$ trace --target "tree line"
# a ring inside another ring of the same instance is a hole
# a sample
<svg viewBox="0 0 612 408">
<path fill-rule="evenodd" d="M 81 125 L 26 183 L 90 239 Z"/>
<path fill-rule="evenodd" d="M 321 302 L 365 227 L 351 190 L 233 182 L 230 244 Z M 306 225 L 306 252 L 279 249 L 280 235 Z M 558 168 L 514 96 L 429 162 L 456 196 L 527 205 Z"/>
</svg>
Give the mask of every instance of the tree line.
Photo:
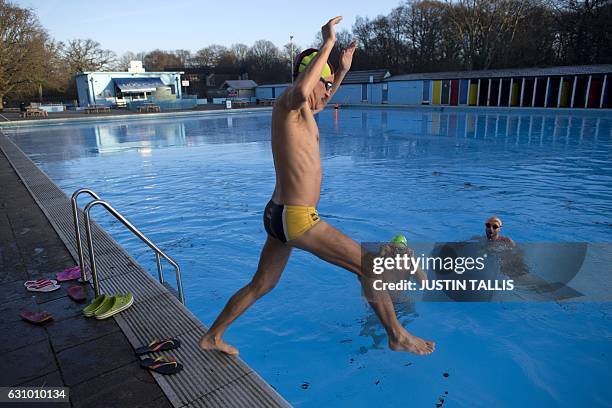
<svg viewBox="0 0 612 408">
<path fill-rule="evenodd" d="M 352 27 L 338 32 L 336 50 L 332 54 L 332 64 L 341 49 L 355 38 L 359 48 L 353 63 L 353 70 L 385 68 L 396 74 L 406 73 L 563 65 L 612 63 L 612 0 L 409 0 L 398 5 L 388 14 L 372 18 L 358 17 Z M 279 48 L 269 40 L 258 40 L 251 46 L 236 44 L 231 46 L 209 45 L 195 52 L 183 49 L 142 52 L 128 52 L 120 56 L 91 39 L 76 39 L 61 43 L 52 39 L 31 9 L 19 7 L 7 0 L 0 0 L 0 110 L 3 98 L 22 99 L 75 99 L 73 75 L 78 72 L 108 70 L 126 70 L 131 60 L 141 60 L 147 71 L 194 68 L 206 71 L 247 76 L 259 83 L 290 82 L 292 59 L 301 49 L 300 45 L 288 43 Z M 318 47 L 322 38 L 317 33 L 311 46 Z"/>
<path fill-rule="evenodd" d="M 349 34 L 357 39 L 361 49 L 357 55 L 354 66 L 361 69 L 387 67 L 394 73 L 433 72 L 451 70 L 469 70 L 564 65 L 574 65 L 612 63 L 612 0 L 459 0 L 447 1 L 425 0 L 413 0 L 399 5 L 387 15 L 374 18 L 358 18 Z"/>
</svg>

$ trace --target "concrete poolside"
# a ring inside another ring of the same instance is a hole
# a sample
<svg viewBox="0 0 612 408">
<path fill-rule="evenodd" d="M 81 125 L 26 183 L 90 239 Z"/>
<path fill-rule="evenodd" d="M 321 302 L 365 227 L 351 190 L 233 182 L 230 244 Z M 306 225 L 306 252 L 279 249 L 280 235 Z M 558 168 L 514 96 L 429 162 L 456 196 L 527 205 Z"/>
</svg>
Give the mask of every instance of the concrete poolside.
<svg viewBox="0 0 612 408">
<path fill-rule="evenodd" d="M 166 288 L 147 274 L 124 250 L 95 224 L 92 231 L 100 250 L 98 257 L 102 293 L 133 292 L 135 297 L 135 305 L 106 322 L 81 317 L 82 304 L 76 304 L 65 295 L 66 284 L 58 291 L 34 296 L 23 289 L 23 280 L 48 277 L 67 266 L 75 265 L 76 250 L 68 197 L 33 164 L 7 137 L 0 133 L 0 186 L 3 193 L 0 198 L 0 308 L 3 318 L 0 324 L 0 353 L 4 363 L 0 378 L 0 385 L 70 386 L 71 407 L 94 405 L 119 407 L 158 406 L 162 407 L 203 406 L 286 406 L 290 405 L 240 359 L 228 357 L 217 352 L 202 352 L 196 342 L 206 329 Z M 133 347 L 144 344 L 152 337 L 177 337 L 183 342 L 180 349 L 162 354 L 174 357 L 185 365 L 183 372 L 171 377 L 152 375 L 139 367 L 139 360 L 133 353 Z M 50 311 L 56 320 L 43 327 L 32 326 L 20 320 L 18 313 L 22 309 Z M 93 292 L 88 288 L 90 300 Z"/>
</svg>

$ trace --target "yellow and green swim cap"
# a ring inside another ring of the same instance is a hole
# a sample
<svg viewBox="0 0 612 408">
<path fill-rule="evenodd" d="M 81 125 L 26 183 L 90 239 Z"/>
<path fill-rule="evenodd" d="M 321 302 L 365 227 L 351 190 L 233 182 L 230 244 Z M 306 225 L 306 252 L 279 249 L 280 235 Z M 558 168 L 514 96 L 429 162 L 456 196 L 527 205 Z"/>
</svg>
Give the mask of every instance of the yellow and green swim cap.
<svg viewBox="0 0 612 408">
<path fill-rule="evenodd" d="M 407 247 L 408 245 L 408 243 L 406 237 L 403 235 L 398 235 L 400 234 L 396 235 L 395 235 L 391 241 L 392 244 L 402 247 Z"/>
<path fill-rule="evenodd" d="M 293 72 L 295 76 L 304 71 L 309 63 L 314 59 L 318 52 L 318 50 L 314 49 L 308 49 L 303 51 L 298 58 L 299 63 L 297 67 L 297 72 Z M 321 73 L 321 77 L 325 78 L 333 74 L 333 70 L 328 61 Z"/>
</svg>

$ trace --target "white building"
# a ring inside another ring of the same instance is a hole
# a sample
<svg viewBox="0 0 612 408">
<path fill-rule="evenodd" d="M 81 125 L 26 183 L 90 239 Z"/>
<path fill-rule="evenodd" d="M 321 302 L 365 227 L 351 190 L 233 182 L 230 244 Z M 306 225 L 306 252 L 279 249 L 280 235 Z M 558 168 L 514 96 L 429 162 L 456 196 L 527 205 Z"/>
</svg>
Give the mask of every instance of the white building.
<svg viewBox="0 0 612 408">
<path fill-rule="evenodd" d="M 79 106 L 84 107 L 95 105 L 115 105 L 124 106 L 127 102 L 149 100 L 160 87 L 166 95 L 168 91 L 178 99 L 182 99 L 181 80 L 181 72 L 145 72 L 140 61 L 132 61 L 130 69 L 125 72 L 86 72 L 75 75 Z"/>
</svg>

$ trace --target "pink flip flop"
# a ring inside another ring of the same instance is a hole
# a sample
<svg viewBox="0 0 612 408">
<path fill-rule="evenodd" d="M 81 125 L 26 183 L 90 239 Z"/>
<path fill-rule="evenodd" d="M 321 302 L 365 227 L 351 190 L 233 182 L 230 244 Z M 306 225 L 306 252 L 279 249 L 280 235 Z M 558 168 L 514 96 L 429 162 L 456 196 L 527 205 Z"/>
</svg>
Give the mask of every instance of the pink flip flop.
<svg viewBox="0 0 612 408">
<path fill-rule="evenodd" d="M 56 277 L 59 282 L 74 280 L 80 278 L 81 274 L 79 266 L 73 266 L 75 267 L 67 268 L 61 272 L 56 273 Z"/>
<path fill-rule="evenodd" d="M 22 311 L 18 314 L 22 319 L 32 324 L 40 325 L 53 319 L 52 315 L 46 311 L 38 312 L 26 311 Z"/>
<path fill-rule="evenodd" d="M 56 290 L 60 288 L 60 285 L 52 283 L 52 281 L 49 281 L 39 284 L 30 285 L 26 286 L 27 291 L 34 292 L 51 292 Z"/>
<path fill-rule="evenodd" d="M 41 278 L 43 279 L 33 280 L 32 280 L 24 282 L 24 286 L 29 287 L 27 286 L 36 285 L 40 285 L 45 283 L 50 282 L 53 284 L 57 284 L 57 281 L 55 280 L 51 280 L 47 278 Z"/>
<path fill-rule="evenodd" d="M 87 297 L 86 292 L 82 286 L 78 285 L 73 285 L 68 288 L 67 291 L 69 297 L 76 302 L 81 302 L 85 301 Z"/>
</svg>

